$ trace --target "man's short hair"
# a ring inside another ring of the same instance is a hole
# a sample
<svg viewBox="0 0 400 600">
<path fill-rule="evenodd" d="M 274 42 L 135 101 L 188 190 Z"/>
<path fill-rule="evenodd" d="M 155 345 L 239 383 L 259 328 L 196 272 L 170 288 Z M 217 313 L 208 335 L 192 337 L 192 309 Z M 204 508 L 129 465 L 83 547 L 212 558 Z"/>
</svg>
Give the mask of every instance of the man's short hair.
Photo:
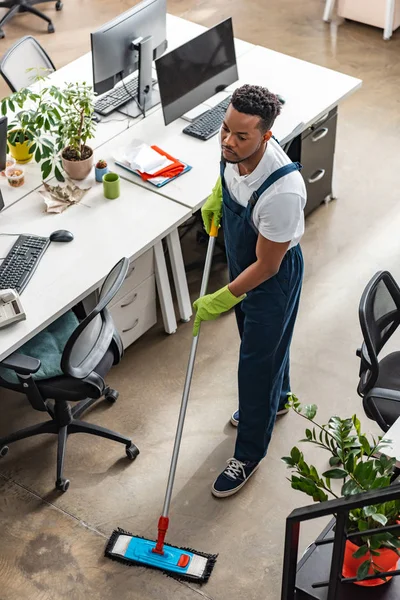
<svg viewBox="0 0 400 600">
<path fill-rule="evenodd" d="M 260 117 L 260 122 L 259 127 L 263 133 L 271 129 L 277 116 L 280 114 L 282 105 L 277 96 L 264 87 L 255 85 L 250 85 L 246 84 L 236 89 L 232 95 L 231 102 L 233 108 L 239 112 L 250 115 L 255 115 Z"/>
</svg>

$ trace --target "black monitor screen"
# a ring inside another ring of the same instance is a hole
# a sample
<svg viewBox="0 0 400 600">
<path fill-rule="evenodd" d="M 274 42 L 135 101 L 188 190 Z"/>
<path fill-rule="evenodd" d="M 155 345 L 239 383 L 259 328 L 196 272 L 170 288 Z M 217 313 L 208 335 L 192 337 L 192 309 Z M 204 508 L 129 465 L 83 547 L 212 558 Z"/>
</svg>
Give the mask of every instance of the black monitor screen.
<svg viewBox="0 0 400 600">
<path fill-rule="evenodd" d="M 156 61 L 157 75 L 164 115 L 165 124 L 168 124 L 200 104 L 238 79 L 232 24 L 232 19 L 230 18 L 162 57 Z"/>
</svg>

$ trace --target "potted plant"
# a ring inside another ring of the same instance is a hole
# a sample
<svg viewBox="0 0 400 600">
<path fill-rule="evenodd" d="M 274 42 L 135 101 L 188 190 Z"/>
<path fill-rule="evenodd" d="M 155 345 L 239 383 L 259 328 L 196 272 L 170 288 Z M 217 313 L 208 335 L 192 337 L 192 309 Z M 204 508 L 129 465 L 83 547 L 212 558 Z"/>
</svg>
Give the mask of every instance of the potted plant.
<svg viewBox="0 0 400 600">
<path fill-rule="evenodd" d="M 104 176 L 109 171 L 108 167 L 107 162 L 103 160 L 100 160 L 96 163 L 95 168 L 95 178 L 97 182 L 102 182 L 103 178 L 103 174 Z"/>
<path fill-rule="evenodd" d="M 57 179 L 63 180 L 60 168 L 60 162 L 56 156 L 54 142 L 52 138 L 53 131 L 62 120 L 64 100 L 62 90 L 52 85 L 42 86 L 47 79 L 47 69 L 27 69 L 33 72 L 31 79 L 33 88 L 24 88 L 1 100 L 1 111 L 3 115 L 12 114 L 8 128 L 8 134 L 7 139 L 11 155 L 20 163 L 26 163 L 33 159 L 40 164 L 43 179 L 47 178 L 54 169 Z"/>
<path fill-rule="evenodd" d="M 63 167 L 66 173 L 73 179 L 80 180 L 85 178 L 90 172 L 93 166 L 93 149 L 86 143 L 94 137 L 95 129 L 95 123 L 92 118 L 94 110 L 94 97 L 93 88 L 85 83 L 71 83 L 63 90 L 64 106 L 64 110 L 63 117 L 59 125 L 57 135 L 57 147 L 61 152 L 61 158 Z"/>
<path fill-rule="evenodd" d="M 303 454 L 296 446 L 291 449 L 290 455 L 282 459 L 292 472 L 290 480 L 293 489 L 299 490 L 312 497 L 314 501 L 321 502 L 334 498 L 345 497 L 386 487 L 390 485 L 396 459 L 384 455 L 384 448 L 387 443 L 380 438 L 368 440 L 367 436 L 362 433 L 359 419 L 355 416 L 344 419 L 335 416 L 331 417 L 326 425 L 320 425 L 315 420 L 317 409 L 316 405 L 303 406 L 295 396 L 290 395 L 287 406 L 292 408 L 296 414 L 304 418 L 309 422 L 309 426 L 305 431 L 306 438 L 300 441 L 310 443 L 328 452 L 330 468 L 320 475 L 314 466 L 306 462 Z M 357 577 L 357 585 L 372 586 L 383 584 L 389 579 L 378 578 L 365 581 L 360 581 L 368 575 L 395 570 L 400 554 L 400 530 L 393 532 L 378 532 L 381 527 L 387 525 L 396 525 L 400 518 L 400 500 L 350 511 L 347 526 L 347 533 L 358 533 L 358 537 L 346 541 L 343 571 L 344 577 Z M 363 531 L 376 530 L 373 534 L 363 535 Z"/>
</svg>

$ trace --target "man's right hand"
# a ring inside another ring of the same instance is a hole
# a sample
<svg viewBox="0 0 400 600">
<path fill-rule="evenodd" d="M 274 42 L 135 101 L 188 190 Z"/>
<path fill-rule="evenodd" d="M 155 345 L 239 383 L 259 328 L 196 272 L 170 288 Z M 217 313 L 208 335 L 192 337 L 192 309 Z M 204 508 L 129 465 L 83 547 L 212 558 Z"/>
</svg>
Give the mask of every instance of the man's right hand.
<svg viewBox="0 0 400 600">
<path fill-rule="evenodd" d="M 204 226 L 207 234 L 210 234 L 211 225 L 213 220 L 216 227 L 219 227 L 221 219 L 222 213 L 222 189 L 221 178 L 219 177 L 210 195 L 203 206 L 201 210 L 202 217 Z"/>
</svg>

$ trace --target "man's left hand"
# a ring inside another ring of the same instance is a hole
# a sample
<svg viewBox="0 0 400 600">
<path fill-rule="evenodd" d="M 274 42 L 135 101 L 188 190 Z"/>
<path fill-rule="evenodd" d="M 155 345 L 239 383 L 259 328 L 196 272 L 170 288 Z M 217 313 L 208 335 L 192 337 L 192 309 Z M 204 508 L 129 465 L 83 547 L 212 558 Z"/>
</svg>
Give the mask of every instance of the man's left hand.
<svg viewBox="0 0 400 600">
<path fill-rule="evenodd" d="M 201 321 L 212 320 L 216 319 L 224 312 L 228 311 L 245 298 L 245 294 L 239 297 L 234 296 L 230 291 L 228 285 L 214 293 L 203 296 L 196 300 L 193 305 L 196 312 L 193 331 L 193 335 L 197 337 L 199 330 Z"/>
</svg>

